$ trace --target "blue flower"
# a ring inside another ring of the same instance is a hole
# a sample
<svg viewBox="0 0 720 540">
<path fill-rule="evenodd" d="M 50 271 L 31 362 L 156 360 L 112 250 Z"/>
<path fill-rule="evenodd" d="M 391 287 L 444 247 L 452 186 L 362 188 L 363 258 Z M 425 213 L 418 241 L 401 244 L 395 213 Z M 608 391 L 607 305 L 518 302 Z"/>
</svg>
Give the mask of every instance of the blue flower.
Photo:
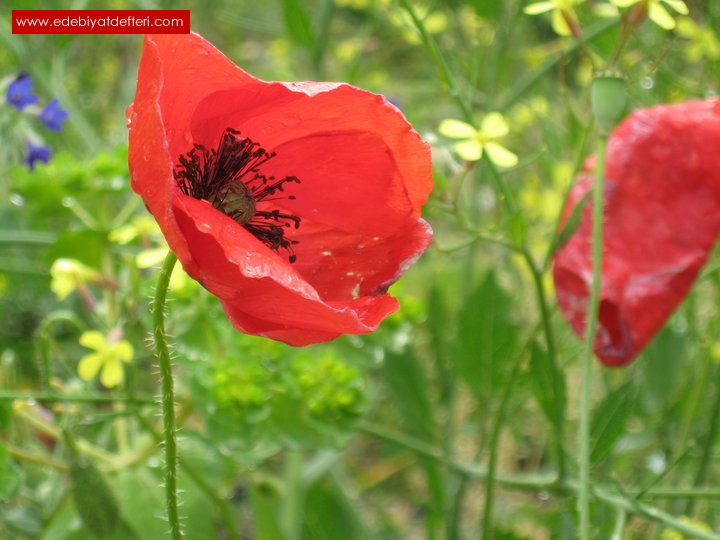
<svg viewBox="0 0 720 540">
<path fill-rule="evenodd" d="M 60 107 L 57 99 L 52 99 L 41 111 L 38 117 L 39 121 L 49 130 L 60 131 L 62 127 L 61 122 L 67 120 L 69 113 Z"/>
<path fill-rule="evenodd" d="M 48 147 L 41 144 L 36 144 L 30 141 L 26 141 L 26 154 L 24 160 L 25 163 L 31 171 L 34 170 L 35 162 L 40 161 L 44 163 L 48 163 L 51 156 L 51 149 Z"/>
<path fill-rule="evenodd" d="M 20 111 L 27 106 L 38 102 L 38 97 L 32 93 L 32 81 L 29 75 L 25 73 L 21 73 L 7 88 L 6 97 L 7 102 Z"/>
</svg>

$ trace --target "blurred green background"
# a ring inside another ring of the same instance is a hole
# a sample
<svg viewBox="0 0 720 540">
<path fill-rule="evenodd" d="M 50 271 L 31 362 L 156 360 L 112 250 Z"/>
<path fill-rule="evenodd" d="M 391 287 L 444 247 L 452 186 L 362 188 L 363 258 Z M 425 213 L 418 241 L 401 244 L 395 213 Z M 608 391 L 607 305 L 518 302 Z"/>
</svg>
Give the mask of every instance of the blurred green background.
<svg viewBox="0 0 720 540">
<path fill-rule="evenodd" d="M 554 481 L 560 467 L 573 479 L 580 344 L 557 312 L 547 262 L 562 201 L 593 140 L 587 92 L 594 60 L 609 59 L 620 35 L 618 12 L 605 2 L 574 2 L 585 40 L 582 47 L 554 33 L 548 15 L 526 16 L 523 1 L 453 0 L 435 2 L 375 0 L 129 2 L 108 0 L 64 2 L 13 1 L 13 9 L 191 9 L 192 27 L 244 69 L 265 80 L 342 80 L 389 97 L 433 148 L 435 189 L 424 214 L 435 230 L 435 244 L 392 290 L 402 307 L 373 334 L 300 349 L 237 333 L 225 319 L 216 299 L 180 272 L 173 278 L 168 325 L 174 340 L 179 419 L 181 509 L 188 538 L 333 539 L 476 538 L 482 531 L 497 539 L 574 538 L 574 488 Z M 61 133 L 42 133 L 54 156 L 31 172 L 22 163 L 24 130 L 33 123 L 5 104 L 0 112 L 0 399 L 0 538 L 79 539 L 97 537 L 154 539 L 165 537 L 156 397 L 158 383 L 149 344 L 149 303 L 165 244 L 139 199 L 129 188 L 124 110 L 133 98 L 142 36 L 13 36 L 7 10 L 0 18 L 0 78 L 29 72 L 43 103 L 56 96 L 70 115 Z M 638 361 L 624 371 L 594 367 L 593 474 L 597 488 L 592 521 L 598 538 L 683 538 L 638 504 L 693 519 L 696 530 L 719 524 L 717 448 L 720 389 L 719 261 L 714 256 L 689 297 Z M 619 61 L 628 74 L 630 108 L 717 95 L 720 71 L 719 2 L 687 1 L 690 11 L 671 32 L 647 21 L 631 35 Z M 465 163 L 437 129 L 442 120 L 457 117 L 478 126 L 487 112 L 503 114 L 511 130 L 501 143 L 520 157 L 516 166 L 499 171 L 489 162 Z M 78 362 L 91 351 L 78 342 L 82 333 L 121 334 L 134 350 L 132 361 L 123 364 L 125 382 L 111 389 L 78 376 Z M 102 471 L 105 484 L 79 480 L 64 429 L 71 433 L 82 457 Z M 507 213 L 502 190 L 517 202 L 520 218 Z"/>
</svg>

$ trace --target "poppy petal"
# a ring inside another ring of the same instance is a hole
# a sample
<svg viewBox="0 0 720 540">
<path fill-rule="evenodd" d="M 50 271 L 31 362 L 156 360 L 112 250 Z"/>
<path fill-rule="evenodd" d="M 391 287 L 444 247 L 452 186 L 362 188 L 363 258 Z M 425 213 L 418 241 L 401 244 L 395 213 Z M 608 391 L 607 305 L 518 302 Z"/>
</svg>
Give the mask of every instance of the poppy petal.
<svg viewBox="0 0 720 540">
<path fill-rule="evenodd" d="M 617 128 L 611 137 L 607 154 L 605 200 L 603 223 L 603 262 L 598 335 L 594 350 L 605 364 L 619 366 L 627 364 L 641 351 L 687 294 L 714 245 L 720 229 L 720 154 L 716 151 L 720 143 L 720 101 L 692 101 L 682 104 L 661 106 L 635 112 Z M 578 335 L 583 335 L 591 268 L 591 207 L 587 205 L 578 228 L 554 258 L 554 277 L 560 308 Z M 584 172 L 572 192 L 565 211 L 565 220 L 592 184 L 592 171 Z M 593 164 L 590 160 L 585 168 L 591 169 Z"/>
<path fill-rule="evenodd" d="M 174 211 L 179 225 L 188 242 L 192 260 L 184 269 L 223 301 L 226 311 L 249 314 L 246 320 L 237 315 L 237 320 L 258 321 L 266 321 L 271 329 L 294 329 L 318 331 L 325 334 L 362 333 L 372 331 L 382 318 L 398 308 L 396 302 L 387 295 L 360 298 L 337 303 L 323 300 L 315 289 L 298 274 L 294 268 L 232 220 L 203 201 L 181 195 L 175 200 Z"/>
<path fill-rule="evenodd" d="M 400 112 L 382 96 L 342 84 L 317 83 L 313 84 L 262 83 L 212 94 L 199 105 L 193 119 L 193 140 L 210 146 L 215 145 L 226 127 L 233 127 L 271 151 L 277 151 L 277 156 L 267 163 L 267 170 L 275 174 L 296 176 L 308 185 L 303 187 L 304 197 L 296 200 L 296 204 L 326 205 L 317 212 L 325 216 L 325 210 L 338 205 L 348 209 L 366 196 L 374 198 L 374 205 L 383 205 L 384 199 L 392 199 L 393 205 L 410 205 L 412 217 L 417 217 L 432 188 L 429 147 L 410 126 Z M 321 186 L 313 182 L 312 168 L 322 167 L 324 173 L 334 175 Z M 378 201 L 375 196 L 378 185 L 382 185 L 387 195 Z M 355 201 L 347 199 L 347 192 L 355 193 Z M 353 150 L 357 153 L 354 160 L 349 155 Z M 308 151 L 314 153 L 302 160 Z M 349 149 L 344 147 L 352 140 Z M 334 195 L 337 189 L 342 195 Z"/>
<path fill-rule="evenodd" d="M 429 245 L 431 230 L 419 217 L 432 187 L 430 149 L 395 107 L 381 96 L 340 83 L 286 83 L 261 81 L 243 72 L 197 34 L 183 36 L 148 36 L 144 45 L 136 98 L 128 113 L 130 128 L 130 163 L 133 185 L 157 220 L 169 244 L 189 274 L 219 298 L 236 328 L 298 345 L 331 339 L 342 333 L 362 333 L 372 331 L 384 317 L 397 309 L 397 301 L 384 292 Z M 181 193 L 173 174 L 178 159 L 199 144 L 213 149 L 229 127 L 277 155 L 261 165 L 264 178 L 296 176 L 301 182 L 287 187 L 287 196 L 276 191 L 271 200 L 258 198 L 256 209 L 262 213 L 277 209 L 298 216 L 299 229 L 288 228 L 286 237 L 297 256 L 298 264 L 290 264 L 287 252 L 274 251 L 245 228 L 207 202 Z M 324 252 L 335 254 L 331 264 Z"/>
</svg>

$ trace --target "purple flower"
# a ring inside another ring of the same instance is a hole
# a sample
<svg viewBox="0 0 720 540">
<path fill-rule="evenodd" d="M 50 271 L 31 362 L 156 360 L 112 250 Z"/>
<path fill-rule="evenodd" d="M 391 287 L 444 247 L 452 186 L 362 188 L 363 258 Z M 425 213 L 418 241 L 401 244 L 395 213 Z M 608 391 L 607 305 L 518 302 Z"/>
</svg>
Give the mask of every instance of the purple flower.
<svg viewBox="0 0 720 540">
<path fill-rule="evenodd" d="M 48 147 L 41 144 L 36 144 L 30 141 L 26 141 L 26 154 L 24 160 L 25 163 L 31 171 L 34 170 L 35 162 L 40 161 L 44 163 L 48 163 L 51 156 L 51 149 Z"/>
<path fill-rule="evenodd" d="M 27 106 L 38 102 L 38 97 L 32 93 L 32 81 L 29 75 L 25 73 L 21 73 L 7 88 L 6 97 L 7 102 L 11 104 L 15 108 L 20 111 Z"/>
<path fill-rule="evenodd" d="M 60 131 L 62 127 L 61 123 L 68 119 L 68 113 L 60 107 L 57 99 L 56 98 L 52 100 L 43 108 L 38 117 L 39 121 L 49 130 Z"/>
</svg>

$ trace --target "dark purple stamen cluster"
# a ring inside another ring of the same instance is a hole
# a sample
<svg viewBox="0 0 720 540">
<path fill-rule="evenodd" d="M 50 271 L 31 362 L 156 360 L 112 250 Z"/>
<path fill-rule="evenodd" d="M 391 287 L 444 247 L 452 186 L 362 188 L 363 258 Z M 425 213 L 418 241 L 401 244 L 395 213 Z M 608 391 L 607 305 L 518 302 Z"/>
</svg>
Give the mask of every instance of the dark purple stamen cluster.
<svg viewBox="0 0 720 540">
<path fill-rule="evenodd" d="M 285 238 L 286 229 L 293 227 L 297 229 L 302 221 L 299 217 L 276 210 L 256 210 L 256 204 L 286 198 L 294 201 L 295 196 L 270 198 L 278 192 L 283 192 L 285 183 L 301 183 L 296 176 L 287 176 L 281 179 L 261 174 L 260 167 L 275 156 L 275 152 L 268 152 L 257 143 L 246 137 L 242 137 L 239 131 L 226 127 L 217 149 L 208 150 L 204 145 L 195 144 L 193 149 L 179 157 L 174 173 L 174 177 L 181 191 L 186 195 L 205 200 L 243 226 L 258 239 L 275 251 L 285 250 L 291 263 L 297 259 L 292 246 L 299 242 Z"/>
</svg>

